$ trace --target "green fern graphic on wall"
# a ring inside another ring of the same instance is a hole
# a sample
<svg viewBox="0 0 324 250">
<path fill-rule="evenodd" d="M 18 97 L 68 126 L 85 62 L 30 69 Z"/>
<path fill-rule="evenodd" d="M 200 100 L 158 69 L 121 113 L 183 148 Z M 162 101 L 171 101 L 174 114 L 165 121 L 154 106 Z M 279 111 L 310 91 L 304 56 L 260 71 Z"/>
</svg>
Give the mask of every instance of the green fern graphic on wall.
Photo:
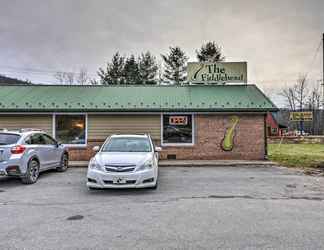
<svg viewBox="0 0 324 250">
<path fill-rule="evenodd" d="M 230 124 L 226 131 L 223 139 L 221 143 L 221 146 L 224 151 L 232 151 L 234 145 L 235 129 L 239 121 L 239 117 L 237 116 L 234 116 L 230 117 Z"/>
</svg>

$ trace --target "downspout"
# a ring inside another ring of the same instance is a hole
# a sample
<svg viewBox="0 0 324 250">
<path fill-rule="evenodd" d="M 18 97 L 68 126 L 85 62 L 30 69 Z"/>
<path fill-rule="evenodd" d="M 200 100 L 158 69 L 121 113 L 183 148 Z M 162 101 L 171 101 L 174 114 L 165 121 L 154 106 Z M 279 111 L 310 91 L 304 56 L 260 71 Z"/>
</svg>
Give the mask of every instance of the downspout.
<svg viewBox="0 0 324 250">
<path fill-rule="evenodd" d="M 268 150 L 267 135 L 267 129 L 266 122 L 267 112 L 264 116 L 264 159 L 268 159 Z"/>
</svg>

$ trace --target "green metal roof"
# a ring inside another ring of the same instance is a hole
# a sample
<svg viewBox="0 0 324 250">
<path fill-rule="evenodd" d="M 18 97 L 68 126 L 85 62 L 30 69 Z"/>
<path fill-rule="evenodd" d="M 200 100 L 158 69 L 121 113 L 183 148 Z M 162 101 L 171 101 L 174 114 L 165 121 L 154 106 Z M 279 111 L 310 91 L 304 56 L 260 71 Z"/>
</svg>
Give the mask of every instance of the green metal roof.
<svg viewBox="0 0 324 250">
<path fill-rule="evenodd" d="M 16 86 L 0 86 L 0 112 L 98 112 L 117 112 L 124 111 L 133 112 L 140 111 L 144 112 L 165 111 L 195 111 L 216 112 L 249 111 L 253 112 L 266 111 L 276 111 L 277 107 L 254 85 L 214 85 L 166 86 L 84 86 L 50 85 Z"/>
</svg>

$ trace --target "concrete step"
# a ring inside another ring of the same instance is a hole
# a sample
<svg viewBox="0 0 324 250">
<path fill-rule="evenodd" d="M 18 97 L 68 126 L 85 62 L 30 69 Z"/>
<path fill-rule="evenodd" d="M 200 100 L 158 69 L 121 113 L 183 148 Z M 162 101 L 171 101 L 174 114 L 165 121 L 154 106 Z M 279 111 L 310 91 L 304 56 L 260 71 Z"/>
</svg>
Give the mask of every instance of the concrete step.
<svg viewBox="0 0 324 250">
<path fill-rule="evenodd" d="M 240 166 L 262 166 L 279 165 L 276 163 L 271 161 L 265 160 L 250 161 L 244 160 L 160 160 L 159 162 L 159 166 L 162 167 L 222 167 L 227 166 L 231 167 Z M 70 161 L 69 166 L 72 167 L 87 167 L 88 165 L 88 161 Z"/>
</svg>

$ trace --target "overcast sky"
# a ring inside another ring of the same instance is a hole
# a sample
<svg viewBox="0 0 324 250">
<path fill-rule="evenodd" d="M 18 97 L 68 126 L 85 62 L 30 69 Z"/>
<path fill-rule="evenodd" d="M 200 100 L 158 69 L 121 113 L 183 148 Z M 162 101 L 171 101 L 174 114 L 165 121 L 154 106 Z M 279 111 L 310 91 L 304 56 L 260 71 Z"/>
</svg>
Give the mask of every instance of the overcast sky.
<svg viewBox="0 0 324 250">
<path fill-rule="evenodd" d="M 160 53 L 167 53 L 169 45 L 178 45 L 184 49 L 191 61 L 195 60 L 195 51 L 204 42 L 211 40 L 221 45 L 227 61 L 248 61 L 248 78 L 251 83 L 256 83 L 263 88 L 273 87 L 278 88 L 285 84 L 291 84 L 300 74 L 309 72 L 309 77 L 315 81 L 321 77 L 322 62 L 320 50 L 313 64 L 313 59 L 324 29 L 324 0 L 225 0 L 136 0 L 120 1 L 97 0 L 0 0 L 0 73 L 21 78 L 27 78 L 35 82 L 55 82 L 51 71 L 76 71 L 81 67 L 86 67 L 94 78 L 97 69 L 105 64 L 117 50 L 123 54 L 138 53 L 149 50 L 160 59 Z M 40 70 L 41 72 L 31 72 L 31 70 Z"/>
</svg>

